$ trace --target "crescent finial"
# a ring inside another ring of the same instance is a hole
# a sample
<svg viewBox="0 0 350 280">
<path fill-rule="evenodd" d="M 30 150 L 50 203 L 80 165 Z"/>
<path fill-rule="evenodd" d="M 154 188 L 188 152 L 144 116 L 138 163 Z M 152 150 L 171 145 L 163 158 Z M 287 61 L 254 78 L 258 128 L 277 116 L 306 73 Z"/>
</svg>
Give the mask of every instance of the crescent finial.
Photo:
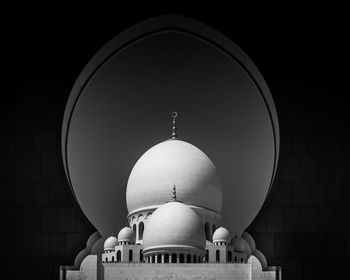
<svg viewBox="0 0 350 280">
<path fill-rule="evenodd" d="M 177 139 L 177 131 L 176 122 L 176 118 L 178 115 L 178 114 L 175 110 L 171 115 L 173 119 L 172 126 L 172 139 Z"/>
</svg>

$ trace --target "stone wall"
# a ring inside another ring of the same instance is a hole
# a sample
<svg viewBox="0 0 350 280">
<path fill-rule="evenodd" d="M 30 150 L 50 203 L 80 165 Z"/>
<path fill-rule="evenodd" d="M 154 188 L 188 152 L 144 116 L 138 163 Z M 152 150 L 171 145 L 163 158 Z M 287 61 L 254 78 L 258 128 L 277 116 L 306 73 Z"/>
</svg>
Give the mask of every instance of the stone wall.
<svg viewBox="0 0 350 280">
<path fill-rule="evenodd" d="M 105 268 L 105 280 L 110 280 L 143 279 L 166 280 L 170 279 L 179 280 L 228 280 L 226 279 L 244 280 L 251 279 L 251 264 L 122 264 L 104 264 Z"/>
</svg>

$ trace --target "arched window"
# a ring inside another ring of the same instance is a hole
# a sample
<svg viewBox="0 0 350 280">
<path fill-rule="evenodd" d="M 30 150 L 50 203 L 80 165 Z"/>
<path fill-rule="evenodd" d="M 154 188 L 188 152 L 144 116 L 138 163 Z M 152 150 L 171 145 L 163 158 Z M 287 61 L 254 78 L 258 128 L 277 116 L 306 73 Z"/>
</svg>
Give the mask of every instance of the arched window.
<svg viewBox="0 0 350 280">
<path fill-rule="evenodd" d="M 216 262 L 220 262 L 220 251 L 218 250 L 216 250 Z"/>
<path fill-rule="evenodd" d="M 113 264 L 114 260 L 114 256 L 112 256 L 111 261 Z"/>
<path fill-rule="evenodd" d="M 210 251 L 206 250 L 205 261 L 208 262 L 209 262 L 209 252 Z"/>
<path fill-rule="evenodd" d="M 132 262 L 133 260 L 133 250 L 131 249 L 129 249 L 129 262 Z"/>
<path fill-rule="evenodd" d="M 106 263 L 108 263 L 108 257 L 106 257 L 105 260 Z"/>
<path fill-rule="evenodd" d="M 187 263 L 191 263 L 191 255 L 189 253 L 187 256 Z"/>
<path fill-rule="evenodd" d="M 243 263 L 243 258 L 241 258 L 241 262 Z"/>
<path fill-rule="evenodd" d="M 172 263 L 176 263 L 177 261 L 177 256 L 174 252 L 174 254 L 172 254 Z"/>
<path fill-rule="evenodd" d="M 117 262 L 120 262 L 121 260 L 121 252 L 119 249 L 117 252 Z"/>
<path fill-rule="evenodd" d="M 184 254 L 180 254 L 180 263 L 184 263 Z"/>
<path fill-rule="evenodd" d="M 169 254 L 165 254 L 164 259 L 164 263 L 169 263 Z"/>
<path fill-rule="evenodd" d="M 210 226 L 208 222 L 206 223 L 205 224 L 205 230 L 206 240 L 207 240 L 211 241 Z"/>
<path fill-rule="evenodd" d="M 161 255 L 157 255 L 157 262 L 160 263 L 161 263 Z"/>
<path fill-rule="evenodd" d="M 139 253 L 139 261 L 142 262 L 143 262 L 143 250 L 141 249 Z"/>
<path fill-rule="evenodd" d="M 154 263 L 155 263 L 155 255 L 152 255 L 151 262 Z"/>
<path fill-rule="evenodd" d="M 195 254 L 193 257 L 193 263 L 197 263 L 197 256 Z"/>
<path fill-rule="evenodd" d="M 232 262 L 232 252 L 230 251 L 228 251 L 227 256 L 227 262 Z"/>
<path fill-rule="evenodd" d="M 141 222 L 139 224 L 139 240 L 142 240 L 143 238 L 144 224 L 145 223 Z"/>
</svg>

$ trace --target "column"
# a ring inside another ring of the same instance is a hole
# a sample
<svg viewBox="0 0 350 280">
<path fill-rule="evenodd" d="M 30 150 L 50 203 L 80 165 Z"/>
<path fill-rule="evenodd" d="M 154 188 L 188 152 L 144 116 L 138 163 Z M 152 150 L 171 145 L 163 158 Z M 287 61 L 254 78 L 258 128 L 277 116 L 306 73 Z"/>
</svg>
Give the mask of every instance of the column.
<svg viewBox="0 0 350 280">
<path fill-rule="evenodd" d="M 166 262 L 164 261 L 164 257 L 165 257 L 163 253 L 161 256 L 161 263 L 162 263 Z"/>
</svg>

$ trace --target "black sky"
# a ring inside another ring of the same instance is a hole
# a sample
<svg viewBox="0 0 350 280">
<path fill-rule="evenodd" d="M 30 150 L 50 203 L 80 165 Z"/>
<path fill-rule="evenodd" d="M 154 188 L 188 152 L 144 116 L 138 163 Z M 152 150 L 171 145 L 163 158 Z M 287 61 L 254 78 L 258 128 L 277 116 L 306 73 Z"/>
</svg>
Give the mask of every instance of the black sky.
<svg viewBox="0 0 350 280">
<path fill-rule="evenodd" d="M 269 86 L 276 103 L 279 116 L 283 118 L 283 112 L 278 105 L 278 99 L 282 98 L 279 85 L 298 85 L 304 89 L 313 89 L 327 87 L 337 99 L 343 100 L 343 106 L 346 107 L 347 93 L 343 86 L 347 72 L 347 46 L 345 42 L 347 38 L 346 18 L 341 7 L 331 6 L 303 7 L 277 7 L 280 9 L 256 9 L 220 7 L 216 8 L 161 8 L 135 9 L 120 7 L 111 11 L 110 7 L 83 12 L 71 10 L 67 7 L 62 8 L 54 7 L 43 10 L 7 10 L 7 16 L 2 18 L 2 59 L 3 79 L 2 106 L 6 108 L 7 104 L 17 103 L 18 95 L 9 93 L 14 88 L 24 86 L 28 81 L 45 80 L 50 84 L 61 85 L 64 97 L 68 98 L 69 92 L 81 70 L 98 49 L 122 30 L 144 19 L 166 13 L 176 13 L 192 17 L 216 29 L 229 37 L 244 50 L 261 71 Z M 320 95 L 324 95 L 326 91 L 320 91 Z M 334 88 L 330 87 L 334 83 Z"/>
</svg>

